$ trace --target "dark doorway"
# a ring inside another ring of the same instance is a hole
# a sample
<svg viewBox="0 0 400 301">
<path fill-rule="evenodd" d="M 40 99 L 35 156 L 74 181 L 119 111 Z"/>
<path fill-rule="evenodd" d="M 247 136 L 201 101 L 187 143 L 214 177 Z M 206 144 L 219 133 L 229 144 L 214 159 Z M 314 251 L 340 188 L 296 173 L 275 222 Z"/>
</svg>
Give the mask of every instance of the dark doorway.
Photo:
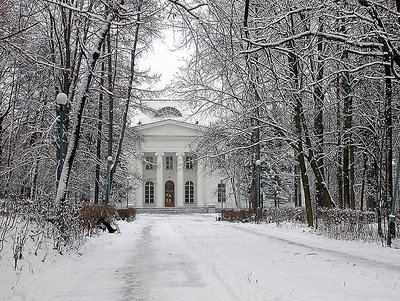
<svg viewBox="0 0 400 301">
<path fill-rule="evenodd" d="M 165 183 L 165 207 L 174 207 L 174 183 L 170 180 Z"/>
</svg>

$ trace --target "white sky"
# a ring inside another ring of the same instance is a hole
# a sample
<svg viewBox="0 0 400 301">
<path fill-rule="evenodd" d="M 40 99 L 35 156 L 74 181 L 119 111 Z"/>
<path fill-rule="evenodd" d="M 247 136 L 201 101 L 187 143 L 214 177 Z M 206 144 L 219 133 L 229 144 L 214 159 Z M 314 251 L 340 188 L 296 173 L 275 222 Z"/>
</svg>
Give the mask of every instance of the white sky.
<svg viewBox="0 0 400 301">
<path fill-rule="evenodd" d="M 152 71 L 157 73 L 161 75 L 160 82 L 151 88 L 160 89 L 164 88 L 173 81 L 174 76 L 178 71 L 179 67 L 183 67 L 183 63 L 182 59 L 187 55 L 187 51 L 185 48 L 181 49 L 177 49 L 179 45 L 179 33 L 171 30 L 164 30 L 163 35 L 165 36 L 161 39 L 154 40 L 151 50 L 147 54 L 147 55 L 141 63 L 141 68 L 146 68 L 150 67 Z"/>
</svg>

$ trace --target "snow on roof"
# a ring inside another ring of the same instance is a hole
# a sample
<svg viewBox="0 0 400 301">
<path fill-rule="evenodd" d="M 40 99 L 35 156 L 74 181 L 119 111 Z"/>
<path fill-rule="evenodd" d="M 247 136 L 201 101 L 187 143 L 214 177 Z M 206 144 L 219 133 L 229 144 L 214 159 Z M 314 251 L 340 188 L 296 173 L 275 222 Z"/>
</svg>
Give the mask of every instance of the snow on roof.
<svg viewBox="0 0 400 301">
<path fill-rule="evenodd" d="M 194 110 L 190 107 L 188 102 L 184 100 L 164 99 L 148 99 L 140 101 L 140 106 L 134 111 L 134 115 L 132 119 L 132 126 L 151 123 L 166 119 L 172 119 L 188 123 L 197 124 L 199 123 L 199 119 Z"/>
</svg>

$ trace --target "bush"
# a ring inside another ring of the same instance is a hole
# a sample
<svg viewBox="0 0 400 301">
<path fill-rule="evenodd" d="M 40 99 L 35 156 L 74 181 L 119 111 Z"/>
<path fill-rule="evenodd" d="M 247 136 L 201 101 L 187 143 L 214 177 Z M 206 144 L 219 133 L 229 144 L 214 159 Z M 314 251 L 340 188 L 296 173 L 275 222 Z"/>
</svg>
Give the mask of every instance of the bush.
<svg viewBox="0 0 400 301">
<path fill-rule="evenodd" d="M 284 207 L 280 208 L 274 207 L 263 208 L 260 220 L 262 222 L 271 223 L 294 222 L 302 223 L 306 223 L 306 211 L 304 207 Z"/>
<path fill-rule="evenodd" d="M 319 233 L 331 238 L 345 240 L 356 240 L 377 241 L 381 240 L 377 230 L 377 216 L 375 212 L 365 212 L 358 210 L 344 209 L 334 208 L 330 209 L 326 208 L 318 208 L 315 215 L 316 219 L 316 227 Z M 226 209 L 222 210 L 221 219 L 231 222 L 254 222 L 277 223 L 287 222 L 307 224 L 306 215 L 306 211 L 304 207 L 283 207 L 281 208 L 271 207 L 261 209 L 257 213 L 253 210 L 246 209 L 238 210 Z M 396 214 L 395 221 L 397 238 L 400 234 L 400 216 Z"/>
<path fill-rule="evenodd" d="M 249 210 L 247 209 L 241 210 L 225 209 L 221 209 L 221 216 L 223 220 L 226 220 L 230 222 L 247 222 L 253 220 L 254 220 L 254 210 Z"/>
<path fill-rule="evenodd" d="M 248 222 L 253 221 L 271 223 L 291 222 L 295 222 L 306 223 L 306 215 L 305 208 L 297 207 L 296 208 L 290 207 L 277 208 L 275 207 L 267 207 L 269 208 L 264 208 L 256 214 L 255 210 L 250 209 L 234 210 L 230 209 L 226 209 L 222 210 L 222 219 L 232 222 Z"/>
<path fill-rule="evenodd" d="M 86 228 L 89 232 L 89 236 L 92 231 L 92 230 L 97 227 L 97 222 L 100 220 L 112 221 L 114 217 L 116 210 L 112 206 L 103 204 L 101 205 L 86 205 L 82 208 L 81 213 L 81 222 L 84 228 Z"/>
<path fill-rule="evenodd" d="M 343 209 L 335 208 L 331 209 L 325 208 L 318 208 L 317 213 L 317 227 L 320 232 L 329 237 L 336 239 L 351 240 L 355 239 L 366 240 L 375 240 L 379 237 L 377 229 L 377 218 L 375 212 L 364 212 L 359 210 Z"/>
<path fill-rule="evenodd" d="M 129 222 L 135 220 L 136 216 L 136 209 L 132 208 L 127 208 L 125 209 L 117 209 L 117 213 L 119 217 L 123 220 L 125 220 Z"/>
</svg>

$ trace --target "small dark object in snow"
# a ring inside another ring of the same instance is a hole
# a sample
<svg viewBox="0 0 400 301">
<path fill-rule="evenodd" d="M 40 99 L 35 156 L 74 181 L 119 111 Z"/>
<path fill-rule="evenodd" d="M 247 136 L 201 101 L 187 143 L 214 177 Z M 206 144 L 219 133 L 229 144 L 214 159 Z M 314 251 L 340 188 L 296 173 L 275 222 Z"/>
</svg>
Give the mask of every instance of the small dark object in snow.
<svg viewBox="0 0 400 301">
<path fill-rule="evenodd" d="M 113 233 L 117 231 L 117 229 L 115 229 L 111 226 L 110 222 L 109 222 L 103 218 L 101 218 L 97 221 L 97 225 L 104 231 L 106 229 L 107 229 L 109 233 Z"/>
</svg>

